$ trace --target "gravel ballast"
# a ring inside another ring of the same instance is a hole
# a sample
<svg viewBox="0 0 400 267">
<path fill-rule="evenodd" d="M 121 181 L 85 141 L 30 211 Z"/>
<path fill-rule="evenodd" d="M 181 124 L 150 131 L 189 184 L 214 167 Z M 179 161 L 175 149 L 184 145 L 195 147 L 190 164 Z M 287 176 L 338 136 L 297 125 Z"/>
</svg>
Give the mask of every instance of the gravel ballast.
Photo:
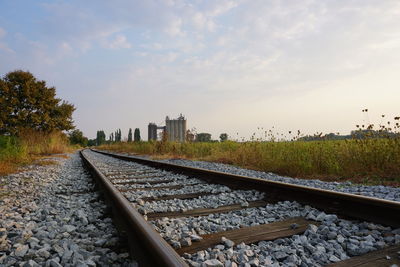
<svg viewBox="0 0 400 267">
<path fill-rule="evenodd" d="M 312 187 L 341 192 L 361 195 L 396 201 L 400 201 L 400 188 L 385 186 L 368 186 L 355 184 L 349 181 L 345 182 L 326 182 L 316 179 L 310 180 L 280 176 L 269 172 L 264 172 L 246 169 L 226 164 L 201 161 L 194 161 L 182 159 L 170 159 L 166 160 L 159 160 L 162 162 L 166 162 L 174 164 L 205 169 L 223 172 L 231 174 L 240 175 L 259 178 L 268 180 L 288 183 Z"/>
<path fill-rule="evenodd" d="M 108 214 L 108 210 L 99 193 L 95 190 L 93 181 L 83 167 L 78 153 L 73 153 L 66 159 L 57 157 L 51 160 L 59 161 L 57 165 L 41 166 L 33 165 L 21 173 L 0 177 L 0 183 L 2 187 L 0 203 L 0 266 L 137 266 L 136 262 L 131 261 L 126 249 L 125 240 L 120 238 Z"/>
<path fill-rule="evenodd" d="M 159 233 L 175 248 L 184 247 L 201 240 L 201 235 L 280 221 L 290 218 L 303 217 L 311 221 L 307 230 L 302 234 L 270 241 L 262 241 L 252 245 L 236 244 L 225 238 L 221 238 L 221 243 L 211 248 L 183 256 L 191 266 L 322 266 L 393 245 L 400 244 L 400 229 L 394 229 L 373 223 L 358 221 L 351 221 L 340 219 L 334 214 L 328 214 L 309 206 L 305 206 L 293 201 L 284 201 L 256 208 L 245 208 L 240 210 L 197 217 L 169 218 L 165 217 L 150 222 Z M 253 190 L 245 191 L 235 191 L 219 185 L 207 184 L 203 183 L 177 190 L 136 191 L 124 192 L 125 196 L 144 214 L 149 211 L 184 211 L 202 207 L 217 207 L 225 203 L 218 198 L 237 199 L 241 198 L 245 201 L 263 198 Z M 136 163 L 119 160 L 92 152 L 87 152 L 90 158 L 104 170 L 140 170 L 153 171 L 157 170 Z M 190 200 L 175 200 L 147 202 L 140 199 L 147 196 L 159 196 L 165 194 L 186 194 L 192 192 L 192 188 L 200 185 L 208 190 L 219 190 L 225 188 L 223 193 L 216 196 L 205 196 Z M 191 166 L 212 169 L 220 171 L 228 171 L 238 170 L 235 174 L 258 177 L 262 174 L 269 179 L 274 179 L 275 175 L 266 173 L 254 172 L 259 175 L 253 175 L 254 171 L 245 170 L 225 165 L 225 170 L 218 164 L 200 162 L 191 162 L 184 160 L 186 166 Z M 312 186 L 321 183 L 319 188 L 333 189 L 335 183 L 326 183 L 312 180 L 307 184 L 302 180 L 300 184 Z M 173 184 L 185 183 L 185 178 L 181 175 L 175 179 L 173 173 L 163 172 L 165 179 L 174 179 Z M 284 182 L 290 182 L 290 178 L 282 177 Z M 169 160 L 173 163 L 181 163 L 181 160 Z M 129 174 L 124 177 L 129 180 Z"/>
</svg>

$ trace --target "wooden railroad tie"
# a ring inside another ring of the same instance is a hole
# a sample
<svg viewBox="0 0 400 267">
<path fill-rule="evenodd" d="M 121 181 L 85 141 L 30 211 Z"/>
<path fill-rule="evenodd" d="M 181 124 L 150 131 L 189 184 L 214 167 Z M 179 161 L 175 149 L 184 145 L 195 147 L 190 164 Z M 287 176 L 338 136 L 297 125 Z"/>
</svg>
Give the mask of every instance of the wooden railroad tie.
<svg viewBox="0 0 400 267">
<path fill-rule="evenodd" d="M 143 201 L 150 202 L 158 201 L 162 200 L 179 199 L 190 199 L 197 198 L 201 196 L 216 195 L 221 194 L 219 193 L 204 192 L 200 192 L 198 193 L 181 194 L 171 195 L 166 195 L 158 197 L 148 197 L 142 198 Z"/>
<path fill-rule="evenodd" d="M 152 190 L 169 189 L 180 189 L 184 188 L 184 185 L 174 185 L 172 186 L 163 186 L 153 187 L 135 188 L 124 189 L 120 189 L 118 190 L 122 192 L 137 191 L 148 191 Z"/>
<path fill-rule="evenodd" d="M 118 177 L 108 178 L 110 181 L 122 179 L 141 179 L 152 178 L 156 178 L 167 177 L 164 175 L 146 175 L 142 176 L 138 176 L 122 177 Z"/>
<path fill-rule="evenodd" d="M 194 183 L 192 184 L 179 185 L 163 186 L 149 187 L 139 188 L 117 189 L 121 192 L 138 191 L 148 191 L 153 190 L 176 189 L 181 189 L 190 186 L 192 186 L 200 184 L 201 183 Z"/>
<path fill-rule="evenodd" d="M 113 180 L 113 184 L 117 185 L 134 184 L 156 184 L 169 183 L 175 181 L 170 179 L 168 180 L 164 180 L 148 181 L 128 181 L 114 182 Z"/>
<path fill-rule="evenodd" d="M 174 218 L 180 217 L 199 216 L 203 216 L 215 213 L 222 213 L 249 208 L 265 206 L 268 205 L 266 201 L 261 200 L 259 201 L 255 201 L 249 202 L 249 206 L 245 207 L 244 207 L 240 204 L 235 204 L 231 205 L 221 206 L 217 208 L 203 208 L 190 210 L 183 212 L 160 212 L 148 213 L 147 216 L 148 220 L 153 220 L 158 219 L 163 217 Z"/>
<path fill-rule="evenodd" d="M 318 223 L 313 221 L 309 221 L 302 217 L 295 218 L 292 218 L 282 221 L 255 226 L 245 227 L 238 229 L 203 235 L 201 240 L 197 242 L 193 242 L 191 246 L 182 247 L 176 250 L 179 255 L 183 255 L 185 253 L 192 253 L 209 248 L 222 243 L 220 238 L 224 237 L 232 241 L 236 244 L 244 243 L 247 244 L 255 243 L 261 241 L 269 241 L 294 235 L 303 233 L 307 228 L 309 224 L 313 224 L 318 225 Z"/>
<path fill-rule="evenodd" d="M 388 267 L 396 264 L 400 267 L 400 245 L 396 245 L 387 248 L 375 251 L 370 252 L 366 254 L 360 256 L 356 256 L 349 259 L 328 265 L 326 266 L 333 267 L 346 267 L 350 266 L 365 267 L 378 267 L 376 266 L 383 267 Z"/>
<path fill-rule="evenodd" d="M 160 172 L 155 170 L 145 171 L 133 171 L 129 170 L 131 171 L 121 171 L 109 172 L 106 174 L 105 174 L 106 176 L 115 175 L 129 174 L 129 175 L 133 174 L 136 175 L 149 174 L 153 174 L 157 173 L 159 174 Z"/>
</svg>

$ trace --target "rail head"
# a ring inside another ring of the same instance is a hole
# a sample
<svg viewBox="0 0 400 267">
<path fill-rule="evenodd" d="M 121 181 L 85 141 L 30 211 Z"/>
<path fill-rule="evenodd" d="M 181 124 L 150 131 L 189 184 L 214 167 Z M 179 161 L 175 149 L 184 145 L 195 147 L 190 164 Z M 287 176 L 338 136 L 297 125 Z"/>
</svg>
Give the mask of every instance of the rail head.
<svg viewBox="0 0 400 267">
<path fill-rule="evenodd" d="M 152 257 L 148 260 L 153 263 L 155 262 L 160 266 L 188 266 L 184 261 L 166 241 L 161 237 L 132 205 L 97 168 L 85 155 L 83 149 L 80 154 L 85 164 L 89 167 L 96 177 L 95 177 L 111 200 L 113 205 L 119 212 L 129 227 L 129 231 L 134 231 L 134 236 L 138 237 L 138 242 L 141 242 L 149 253 L 148 257 Z"/>
<path fill-rule="evenodd" d="M 246 176 L 231 174 L 223 172 L 192 167 L 185 166 L 132 156 L 118 154 L 92 149 L 92 151 L 124 160 L 132 161 L 152 166 L 181 172 L 189 174 L 195 174 L 205 177 L 209 177 L 217 183 L 228 183 L 242 185 L 249 185 L 255 189 L 269 193 L 274 192 L 283 199 L 289 199 L 296 200 L 304 204 L 310 204 L 318 208 L 330 211 L 334 211 L 344 216 L 356 219 L 366 220 L 394 227 L 400 227 L 400 202 L 359 195 L 328 190 L 281 182 Z"/>
</svg>

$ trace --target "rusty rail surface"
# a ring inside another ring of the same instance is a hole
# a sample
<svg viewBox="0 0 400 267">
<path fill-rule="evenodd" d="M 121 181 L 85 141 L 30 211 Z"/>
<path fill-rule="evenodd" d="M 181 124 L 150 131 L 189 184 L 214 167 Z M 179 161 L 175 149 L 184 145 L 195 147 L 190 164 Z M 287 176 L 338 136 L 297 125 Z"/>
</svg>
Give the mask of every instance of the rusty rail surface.
<svg viewBox="0 0 400 267">
<path fill-rule="evenodd" d="M 330 213 L 334 213 L 346 218 L 351 219 L 364 220 L 393 227 L 400 227 L 400 202 L 393 201 L 376 198 L 309 187 L 286 183 L 232 174 L 204 169 L 184 166 L 137 157 L 118 154 L 102 151 L 92 149 L 92 151 L 123 160 L 135 162 L 162 169 L 191 176 L 205 180 L 211 183 L 223 184 L 233 188 L 240 188 L 253 189 L 266 192 L 267 200 L 272 201 L 289 200 L 312 206 Z"/>
<path fill-rule="evenodd" d="M 135 209 L 132 205 L 113 185 L 86 157 L 81 150 L 80 154 L 83 161 L 94 177 L 104 193 L 111 207 L 118 224 L 122 227 L 128 238 L 130 245 L 131 253 L 138 262 L 140 266 L 188 266 L 180 256 L 175 251 L 151 226 Z"/>
</svg>

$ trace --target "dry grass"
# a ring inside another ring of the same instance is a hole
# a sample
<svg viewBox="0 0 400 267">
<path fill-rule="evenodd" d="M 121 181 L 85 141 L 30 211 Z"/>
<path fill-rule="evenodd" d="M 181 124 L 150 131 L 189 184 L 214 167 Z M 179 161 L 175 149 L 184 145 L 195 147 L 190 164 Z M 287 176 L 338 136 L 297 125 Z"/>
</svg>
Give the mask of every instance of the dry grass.
<svg viewBox="0 0 400 267">
<path fill-rule="evenodd" d="M 241 143 L 232 141 L 212 143 L 186 143 L 160 142 L 118 143 L 110 145 L 104 145 L 98 148 L 128 153 L 136 153 L 150 155 L 158 159 L 173 158 L 183 158 L 195 160 L 203 160 L 230 164 L 242 167 L 294 177 L 332 181 L 350 181 L 367 184 L 379 184 L 400 186 L 400 138 L 372 138 L 359 140 L 312 141 L 274 142 L 247 142 Z"/>
<path fill-rule="evenodd" d="M 22 145 L 27 148 L 27 153 L 31 155 L 44 155 L 59 154 L 71 151 L 68 140 L 67 136 L 61 132 L 54 132 L 47 134 L 39 132 L 29 129 L 25 129 L 18 134 L 21 140 Z"/>
<path fill-rule="evenodd" d="M 14 163 L 15 162 L 5 161 L 0 161 L 0 176 L 3 175 L 5 175 L 16 172 L 17 168 L 18 168 L 18 164 Z"/>
<path fill-rule="evenodd" d="M 42 160 L 34 162 L 35 165 L 42 166 L 54 165 L 58 164 L 58 161 L 52 160 Z"/>
<path fill-rule="evenodd" d="M 19 167 L 29 164 L 37 164 L 43 166 L 57 163 L 57 161 L 51 160 L 42 160 L 50 157 L 69 157 L 63 153 L 71 152 L 74 150 L 69 145 L 68 139 L 66 135 L 60 132 L 44 133 L 27 129 L 21 131 L 18 138 L 5 136 L 0 136 L 0 175 L 4 175 L 17 172 Z"/>
</svg>

